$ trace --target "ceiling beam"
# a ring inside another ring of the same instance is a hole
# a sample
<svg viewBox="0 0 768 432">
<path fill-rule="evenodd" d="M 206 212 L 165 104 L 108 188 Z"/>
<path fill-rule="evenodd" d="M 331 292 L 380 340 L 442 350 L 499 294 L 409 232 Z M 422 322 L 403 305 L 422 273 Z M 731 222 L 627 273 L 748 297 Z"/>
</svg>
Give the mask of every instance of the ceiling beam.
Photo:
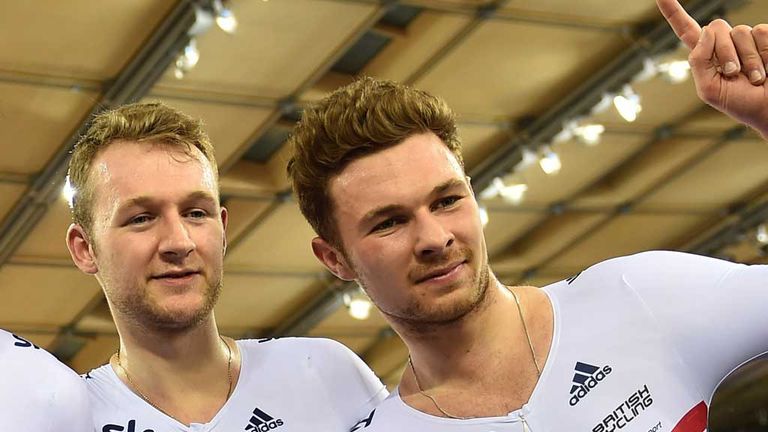
<svg viewBox="0 0 768 432">
<path fill-rule="evenodd" d="M 190 0 L 181 0 L 160 24 L 141 49 L 112 82 L 106 85 L 102 98 L 93 108 L 78 128 L 63 144 L 41 172 L 35 177 L 30 186 L 0 225 L 0 265 L 5 264 L 44 215 L 50 205 L 59 197 L 67 171 L 72 149 L 81 135 L 85 132 L 94 115 L 121 104 L 138 101 L 160 77 L 181 50 L 189 41 L 188 31 L 195 22 L 195 4 Z"/>
<path fill-rule="evenodd" d="M 562 129 L 562 125 L 567 121 L 586 114 L 601 100 L 604 94 L 619 90 L 642 70 L 645 59 L 673 50 L 679 45 L 679 40 L 665 20 L 659 20 L 658 24 L 645 34 L 630 47 L 602 69 L 593 74 L 588 80 L 558 103 L 536 119 L 474 168 L 470 173 L 474 190 L 480 193 L 497 177 L 502 177 L 511 172 L 514 166 L 522 160 L 522 149 L 527 148 L 535 151 L 539 147 L 548 144 Z M 706 21 L 725 10 L 741 5 L 742 0 L 697 0 L 686 4 L 687 11 L 700 22 Z"/>
</svg>

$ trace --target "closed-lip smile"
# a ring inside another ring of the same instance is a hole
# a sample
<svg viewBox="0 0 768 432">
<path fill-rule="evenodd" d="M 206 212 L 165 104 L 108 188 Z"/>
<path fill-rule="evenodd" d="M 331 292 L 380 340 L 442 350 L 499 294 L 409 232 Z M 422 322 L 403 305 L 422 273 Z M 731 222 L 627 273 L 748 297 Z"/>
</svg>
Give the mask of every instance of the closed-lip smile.
<svg viewBox="0 0 768 432">
<path fill-rule="evenodd" d="M 422 283 L 431 279 L 448 274 L 460 266 L 466 263 L 464 259 L 463 261 L 457 262 L 441 268 L 434 270 L 419 278 L 416 282 L 417 284 Z"/>
</svg>

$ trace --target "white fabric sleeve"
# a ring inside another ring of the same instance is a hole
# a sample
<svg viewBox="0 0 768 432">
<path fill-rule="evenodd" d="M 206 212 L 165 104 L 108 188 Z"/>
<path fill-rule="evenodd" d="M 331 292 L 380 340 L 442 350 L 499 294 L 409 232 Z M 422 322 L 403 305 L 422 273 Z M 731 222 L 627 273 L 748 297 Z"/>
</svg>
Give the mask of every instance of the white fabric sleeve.
<svg viewBox="0 0 768 432">
<path fill-rule="evenodd" d="M 691 375 L 700 383 L 702 395 L 711 397 L 720 381 L 729 373 L 743 363 L 768 350 L 768 265 L 745 265 L 681 252 L 653 251 L 617 259 L 621 266 L 625 283 L 637 293 L 691 370 Z"/>
<path fill-rule="evenodd" d="M 328 339 L 318 339 L 326 343 L 328 349 L 324 350 L 328 355 L 323 372 L 325 382 L 329 382 L 327 396 L 334 402 L 330 405 L 350 410 L 341 414 L 346 418 L 355 419 L 350 423 L 350 427 L 359 419 L 365 416 L 383 400 L 389 395 L 386 388 L 375 374 L 354 352 L 339 342 Z"/>
<path fill-rule="evenodd" d="M 62 430 L 73 431 L 81 431 L 85 432 L 94 430 L 92 416 L 89 407 L 89 400 L 86 387 L 82 378 L 73 373 L 72 375 L 64 377 L 57 384 L 52 394 L 50 402 L 50 408 L 46 417 L 50 424 L 50 429 L 45 429 L 52 432 Z"/>
</svg>

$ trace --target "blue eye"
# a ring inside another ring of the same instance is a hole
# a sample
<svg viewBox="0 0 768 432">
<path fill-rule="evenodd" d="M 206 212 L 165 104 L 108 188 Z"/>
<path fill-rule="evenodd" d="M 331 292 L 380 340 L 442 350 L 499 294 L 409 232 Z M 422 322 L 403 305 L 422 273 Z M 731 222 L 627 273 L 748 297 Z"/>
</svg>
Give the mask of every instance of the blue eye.
<svg viewBox="0 0 768 432">
<path fill-rule="evenodd" d="M 130 219 L 129 224 L 137 225 L 146 223 L 151 221 L 152 220 L 151 216 L 144 214 L 143 214 Z"/>
<path fill-rule="evenodd" d="M 194 210 L 189 212 L 188 211 L 187 216 L 188 216 L 195 219 L 199 219 L 204 218 L 207 216 L 207 212 L 206 212 L 202 210 Z"/>
</svg>

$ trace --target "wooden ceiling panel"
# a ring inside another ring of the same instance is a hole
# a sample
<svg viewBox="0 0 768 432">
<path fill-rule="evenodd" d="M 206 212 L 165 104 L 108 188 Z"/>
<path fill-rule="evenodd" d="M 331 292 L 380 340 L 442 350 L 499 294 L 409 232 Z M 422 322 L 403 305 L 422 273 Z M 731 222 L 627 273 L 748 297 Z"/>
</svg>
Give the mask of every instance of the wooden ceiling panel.
<svg viewBox="0 0 768 432">
<path fill-rule="evenodd" d="M 202 120 L 205 130 L 208 134 L 215 149 L 215 155 L 219 165 L 224 165 L 231 159 L 236 152 L 244 146 L 250 146 L 253 135 L 271 115 L 272 111 L 267 109 L 243 106 L 196 102 L 172 98 L 159 99 L 159 100 L 195 118 Z M 158 98 L 149 98 L 154 101 Z"/>
<path fill-rule="evenodd" d="M 116 353 L 119 345 L 119 338 L 115 335 L 99 335 L 88 339 L 86 344 L 69 363 L 72 368 L 80 374 L 84 374 L 93 369 L 107 363 L 112 355 Z"/>
<path fill-rule="evenodd" d="M 17 332 L 12 329 L 6 329 L 18 335 L 31 342 L 39 347 L 44 349 L 49 350 L 57 337 L 57 333 L 47 333 L 25 332 L 23 331 Z"/>
<path fill-rule="evenodd" d="M 226 201 L 224 204 L 228 211 L 227 239 L 231 241 L 245 235 L 250 225 L 269 207 L 270 201 L 260 201 L 249 199 L 240 199 L 234 198 Z"/>
<path fill-rule="evenodd" d="M 378 5 L 318 0 L 292 0 L 288 1 L 235 1 L 230 5 L 239 22 L 237 32 L 233 35 L 227 34 L 215 27 L 200 37 L 197 42 L 200 53 L 199 64 L 180 81 L 173 77 L 173 67 L 166 72 L 158 87 L 210 91 L 233 94 L 256 95 L 271 98 L 280 98 L 290 95 L 350 38 L 377 10 Z"/>
<path fill-rule="evenodd" d="M 714 109 L 706 105 L 702 105 L 702 111 L 694 115 L 689 119 L 678 126 L 676 132 L 683 134 L 690 133 L 711 134 L 713 137 L 733 128 L 739 125 L 736 121 Z"/>
<path fill-rule="evenodd" d="M 48 209 L 43 217 L 16 251 L 14 257 L 25 260 L 40 261 L 48 259 L 58 259 L 69 263 L 70 257 L 66 244 L 66 234 L 68 227 L 72 222 L 70 209 L 64 197 L 60 196 Z"/>
<path fill-rule="evenodd" d="M 646 20 L 655 18 L 658 14 L 655 4 L 653 0 L 638 0 L 630 2 L 607 2 L 603 0 L 580 0 L 576 8 L 571 0 L 512 0 L 506 4 L 502 10 L 502 14 L 512 16 L 554 18 L 576 24 L 595 25 L 621 25 L 636 24 Z"/>
<path fill-rule="evenodd" d="M 553 103 L 587 75 L 583 72 L 600 66 L 607 58 L 621 49 L 623 42 L 618 38 L 604 32 L 559 28 L 492 20 L 484 23 L 418 82 L 417 86 L 445 98 L 449 105 L 461 115 L 494 117 L 499 116 L 517 117 L 526 114 L 537 113 Z"/>
<path fill-rule="evenodd" d="M 500 274 L 505 275 L 510 273 L 514 274 L 536 266 L 542 261 L 556 253 L 568 244 L 576 239 L 605 218 L 603 214 L 569 213 L 551 216 L 516 243 L 505 245 L 492 259 L 492 268 Z"/>
<path fill-rule="evenodd" d="M 637 252 L 668 247 L 669 243 L 676 243 L 672 240 L 685 236 L 693 229 L 700 225 L 706 218 L 698 216 L 682 215 L 635 215 L 631 214 L 618 217 L 604 226 L 588 238 L 567 251 L 542 268 L 542 272 L 551 273 L 570 273 L 586 268 L 591 265 L 609 258 L 632 254 Z"/>
<path fill-rule="evenodd" d="M 0 304 L 0 327 L 4 328 L 16 325 L 65 325 L 71 322 L 80 311 L 100 293 L 99 286 L 94 277 L 83 274 L 75 268 L 50 267 L 7 264 L 0 269 L 0 296 L 3 300 Z"/>
<path fill-rule="evenodd" d="M 18 200 L 27 188 L 25 185 L 6 183 L 0 183 L 0 221 L 2 221 Z"/>
<path fill-rule="evenodd" d="M 465 171 L 469 172 L 479 163 L 489 156 L 508 136 L 508 132 L 499 127 L 466 123 L 459 123 L 458 127 L 459 131 L 459 136 L 462 142 L 462 154 L 464 159 Z"/>
<path fill-rule="evenodd" d="M 128 2 L 110 1 L 71 0 L 64 2 L 4 2 L 0 16 L 0 40 L 14 42 L 4 44 L 0 52 L 0 69 L 41 74 L 104 80 L 113 77 L 133 55 L 174 5 L 174 1 L 133 0 Z M 28 101 L 30 107 L 39 105 Z"/>
<path fill-rule="evenodd" d="M 723 255 L 733 259 L 734 261 L 744 263 L 755 263 L 761 261 L 765 256 L 765 252 L 760 251 L 760 246 L 754 237 L 754 233 L 749 233 L 751 234 L 745 235 L 745 240 L 726 247 L 722 252 Z"/>
<path fill-rule="evenodd" d="M 577 192 L 583 189 L 605 174 L 616 165 L 626 159 L 643 145 L 646 138 L 642 136 L 630 136 L 605 134 L 600 145 L 590 147 L 574 140 L 568 141 L 557 145 L 551 148 L 559 155 L 562 165 L 561 171 L 554 175 L 545 174 L 537 163 L 516 174 L 525 180 L 529 187 L 525 199 L 525 205 L 542 206 L 547 206 L 560 201 L 568 199 Z"/>
<path fill-rule="evenodd" d="M 318 282 L 315 278 L 303 276 L 285 276 L 251 275 L 236 273 L 225 273 L 224 284 L 221 296 L 216 307 L 216 315 L 218 326 L 229 331 L 240 329 L 269 329 L 274 327 L 284 320 L 301 305 L 312 297 L 318 290 Z"/>
<path fill-rule="evenodd" d="M 637 83 L 632 86 L 637 94 L 641 97 L 642 110 L 639 114 L 637 120 L 629 126 L 643 130 L 655 128 L 665 124 L 671 124 L 684 118 L 687 114 L 702 108 L 703 104 L 698 98 L 693 81 L 689 80 L 679 84 L 672 84 L 659 76 L 648 81 Z M 599 123 L 608 124 L 628 124 L 612 105 L 608 110 L 595 116 L 593 120 Z M 682 60 L 686 58 L 681 56 L 677 59 Z"/>
<path fill-rule="evenodd" d="M 489 257 L 497 254 L 508 245 L 511 240 L 523 234 L 546 215 L 545 213 L 529 211 L 512 211 L 496 210 L 492 207 L 488 210 L 489 214 L 489 221 L 484 230 Z"/>
<path fill-rule="evenodd" d="M 326 336 L 343 344 L 359 356 L 368 348 L 375 339 L 375 337 L 361 337 L 339 336 Z M 327 337 L 325 336 L 317 335 L 320 337 Z"/>
<path fill-rule="evenodd" d="M 261 224 L 243 238 L 242 242 L 229 250 L 226 262 L 230 268 L 247 268 L 251 270 L 259 270 L 289 272 L 318 272 L 322 270 L 322 266 L 312 253 L 311 242 L 315 235 L 310 226 L 305 220 L 298 209 L 298 205 L 292 202 L 288 202 L 279 206 L 274 212 L 265 218 Z"/>
<path fill-rule="evenodd" d="M 350 316 L 346 307 L 342 307 L 326 318 L 315 327 L 312 334 L 322 334 L 332 336 L 338 335 L 373 336 L 378 334 L 382 328 L 388 327 L 388 323 L 384 320 L 383 316 L 374 306 L 368 319 L 364 320 L 358 320 Z"/>
<path fill-rule="evenodd" d="M 275 179 L 268 165 L 254 162 L 247 160 L 240 160 L 224 173 L 220 177 L 220 189 L 222 195 L 227 195 L 243 197 L 252 197 L 261 198 L 272 197 L 278 192 L 283 190 L 282 185 L 276 183 Z"/>
<path fill-rule="evenodd" d="M 762 185 L 768 184 L 768 147 L 765 142 L 754 140 L 744 140 L 730 143 L 713 154 L 685 174 L 668 183 L 645 201 L 639 208 L 650 208 L 704 210 L 725 208 Z"/>
<path fill-rule="evenodd" d="M 578 208 L 587 207 L 599 207 L 616 206 L 632 200 L 659 182 L 663 182 L 663 178 L 678 170 L 697 155 L 712 145 L 711 140 L 694 140 L 674 139 L 655 142 L 644 149 L 640 155 L 622 165 L 618 169 L 595 185 L 574 201 L 573 205 Z"/>
<path fill-rule="evenodd" d="M 380 341 L 367 352 L 364 359 L 375 373 L 380 377 L 384 378 L 388 376 L 398 369 L 402 370 L 402 366 L 406 363 L 408 356 L 408 351 L 406 346 L 396 334 Z"/>
<path fill-rule="evenodd" d="M 90 109 L 96 102 L 98 95 L 80 90 L 75 91 L 60 88 L 36 86 L 24 84 L 0 83 L 0 140 L 7 149 L 0 161 L 0 171 L 16 173 L 33 174 L 39 172 L 53 155 L 66 141 L 84 119 Z"/>
<path fill-rule="evenodd" d="M 407 81 L 411 75 L 433 55 L 439 50 L 470 21 L 470 17 L 453 14 L 444 14 L 428 11 L 423 11 L 412 21 L 402 35 L 393 39 L 363 70 L 364 74 L 397 81 Z"/>
<path fill-rule="evenodd" d="M 744 24 L 754 26 L 762 23 L 766 23 L 766 17 L 768 17 L 768 3 L 757 0 L 748 0 L 744 6 L 728 13 L 726 19 L 734 26 L 740 24 Z"/>
</svg>

